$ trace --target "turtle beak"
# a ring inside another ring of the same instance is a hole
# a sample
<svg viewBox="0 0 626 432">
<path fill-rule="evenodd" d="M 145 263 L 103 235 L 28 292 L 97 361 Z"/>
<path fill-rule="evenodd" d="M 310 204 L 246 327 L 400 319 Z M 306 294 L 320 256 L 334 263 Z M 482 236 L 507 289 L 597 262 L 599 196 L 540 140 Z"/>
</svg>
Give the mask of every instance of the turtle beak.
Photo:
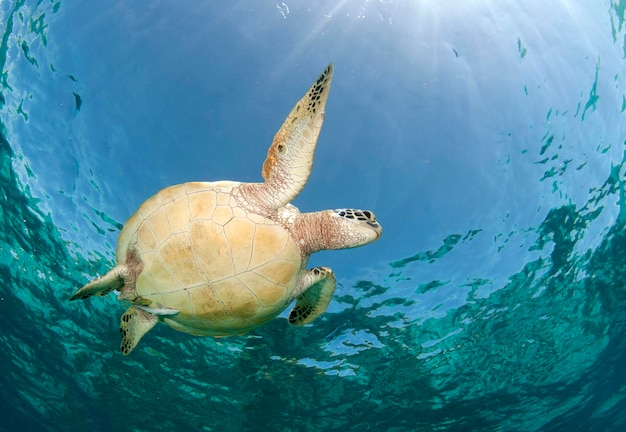
<svg viewBox="0 0 626 432">
<path fill-rule="evenodd" d="M 367 224 L 373 229 L 376 234 L 376 238 L 372 241 L 378 240 L 382 234 L 382 226 L 377 222 L 369 222 L 368 220 Z"/>
</svg>

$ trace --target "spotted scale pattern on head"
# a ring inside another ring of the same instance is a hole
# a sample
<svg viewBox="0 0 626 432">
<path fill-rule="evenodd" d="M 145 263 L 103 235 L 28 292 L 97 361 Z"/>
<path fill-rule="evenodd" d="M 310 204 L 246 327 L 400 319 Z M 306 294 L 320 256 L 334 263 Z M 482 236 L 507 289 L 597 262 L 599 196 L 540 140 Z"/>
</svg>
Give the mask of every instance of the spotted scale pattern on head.
<svg viewBox="0 0 626 432">
<path fill-rule="evenodd" d="M 355 219 L 360 221 L 373 223 L 377 223 L 375 216 L 372 211 L 366 210 L 344 209 L 338 209 L 334 211 L 341 217 L 344 217 L 348 219 Z"/>
</svg>

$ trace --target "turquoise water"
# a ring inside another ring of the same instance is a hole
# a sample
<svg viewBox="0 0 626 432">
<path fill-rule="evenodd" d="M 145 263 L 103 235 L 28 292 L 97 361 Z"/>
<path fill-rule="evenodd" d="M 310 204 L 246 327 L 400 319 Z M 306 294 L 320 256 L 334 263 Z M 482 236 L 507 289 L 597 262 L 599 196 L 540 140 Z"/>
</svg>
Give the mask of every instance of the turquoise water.
<svg viewBox="0 0 626 432">
<path fill-rule="evenodd" d="M 19 0 L 0 3 L 0 189 L 0 292 L 1 430 L 31 431 L 268 430 L 487 431 L 619 431 L 626 427 L 626 139 L 626 34 L 624 1 L 480 2 L 361 1 L 200 4 L 193 2 L 96 2 Z M 285 314 L 247 336 L 217 339 L 192 337 L 159 324 L 128 357 L 119 353 L 119 318 L 125 308 L 112 297 L 69 303 L 66 299 L 89 279 L 111 268 L 117 233 L 137 206 L 160 188 L 185 181 L 228 179 L 259 182 L 261 165 L 274 133 L 296 101 L 330 60 L 336 69 L 313 174 L 296 204 L 304 211 L 341 207 L 372 208 L 386 230 L 378 242 L 359 249 L 316 254 L 309 264 L 333 267 L 340 283 L 327 313 L 307 328 L 289 327 Z"/>
</svg>

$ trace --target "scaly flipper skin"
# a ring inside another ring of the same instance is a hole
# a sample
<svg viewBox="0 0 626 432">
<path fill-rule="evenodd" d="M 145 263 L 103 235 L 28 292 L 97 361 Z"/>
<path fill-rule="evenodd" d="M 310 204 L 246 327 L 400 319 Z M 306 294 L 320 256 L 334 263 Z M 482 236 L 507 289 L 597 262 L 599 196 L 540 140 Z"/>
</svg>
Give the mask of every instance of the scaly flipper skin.
<svg viewBox="0 0 626 432">
<path fill-rule="evenodd" d="M 266 183 L 259 193 L 265 205 L 274 208 L 280 208 L 291 202 L 303 189 L 311 173 L 315 150 L 324 119 L 325 111 L 325 106 L 329 92 L 333 73 L 333 67 L 330 63 L 316 81 L 294 107 L 275 136 L 263 166 L 262 174 Z"/>
<path fill-rule="evenodd" d="M 127 355 L 135 348 L 142 337 L 158 323 L 158 317 L 139 308 L 134 306 L 132 306 L 122 315 L 120 325 L 120 332 L 122 335 L 122 340 L 120 346 L 120 350 L 123 355 Z"/>
<path fill-rule="evenodd" d="M 301 326 L 309 323 L 325 312 L 332 298 L 336 285 L 336 279 L 332 270 L 327 267 L 316 267 L 303 274 L 303 287 L 304 291 L 296 298 L 296 304 L 289 314 L 289 324 L 296 326 Z"/>
<path fill-rule="evenodd" d="M 126 266 L 122 265 L 115 267 L 103 276 L 87 284 L 69 298 L 70 301 L 78 299 L 84 299 L 94 295 L 99 296 L 103 296 L 115 290 L 121 290 L 125 284 L 124 279 L 127 273 Z"/>
</svg>

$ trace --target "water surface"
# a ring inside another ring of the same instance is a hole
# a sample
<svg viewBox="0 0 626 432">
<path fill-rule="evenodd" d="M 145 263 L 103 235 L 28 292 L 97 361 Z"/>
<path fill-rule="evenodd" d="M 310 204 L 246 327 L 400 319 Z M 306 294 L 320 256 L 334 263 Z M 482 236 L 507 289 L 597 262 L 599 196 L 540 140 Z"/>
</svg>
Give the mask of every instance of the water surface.
<svg viewBox="0 0 626 432">
<path fill-rule="evenodd" d="M 195 2 L 97 2 L 20 0 L 0 2 L 0 200 L 0 338 L 2 430 L 124 431 L 160 430 L 611 431 L 625 428 L 626 198 L 625 1 L 448 1 L 371 1 L 199 4 Z M 290 328 L 284 315 L 247 336 L 218 339 L 193 337 L 158 325 L 129 357 L 119 354 L 119 318 L 124 309 L 112 296 L 70 304 L 66 298 L 86 281 L 110 268 L 119 229 L 140 203 L 164 186 L 194 180 L 260 181 L 261 165 L 272 137 L 295 102 L 331 60 L 336 72 L 311 179 L 295 203 L 303 211 L 345 207 L 372 208 L 386 229 L 380 241 L 361 249 L 318 253 L 309 264 L 332 266 L 340 283 L 328 312 L 309 327 Z"/>
</svg>

